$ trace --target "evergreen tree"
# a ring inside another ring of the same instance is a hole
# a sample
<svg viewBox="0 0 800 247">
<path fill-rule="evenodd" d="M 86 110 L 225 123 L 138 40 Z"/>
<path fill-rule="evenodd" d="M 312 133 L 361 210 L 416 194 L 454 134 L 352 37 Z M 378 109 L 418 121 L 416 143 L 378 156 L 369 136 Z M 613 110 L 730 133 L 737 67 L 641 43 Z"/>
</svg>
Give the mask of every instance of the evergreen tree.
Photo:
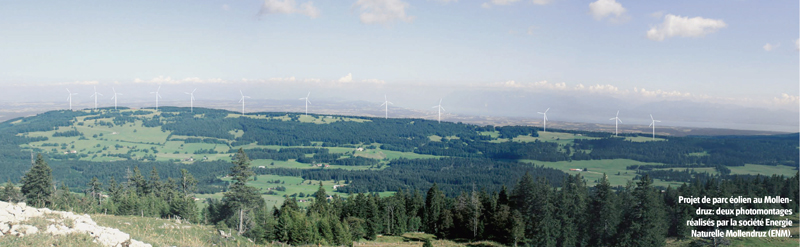
<svg viewBox="0 0 800 247">
<path fill-rule="evenodd" d="M 10 178 L 6 184 L 5 183 L 4 189 L 1 196 L 0 195 L 0 200 L 3 200 L 9 202 L 15 203 L 20 201 L 21 199 L 20 193 L 12 182 Z"/>
<path fill-rule="evenodd" d="M 99 205 L 100 204 L 100 200 L 102 188 L 102 183 L 96 178 L 98 177 L 93 177 L 91 181 L 87 186 L 89 187 L 89 193 L 91 196 L 93 200 L 97 199 L 97 204 Z"/>
<path fill-rule="evenodd" d="M 197 187 L 196 186 L 198 181 L 194 178 L 194 176 L 185 169 L 181 169 L 181 174 L 180 189 L 182 190 L 183 196 L 187 196 L 194 192 L 195 191 Z"/>
<path fill-rule="evenodd" d="M 229 191 L 225 193 L 222 201 L 229 210 L 228 219 L 238 215 L 238 219 L 234 219 L 238 224 L 238 231 L 240 235 L 245 231 L 243 222 L 245 218 L 244 214 L 248 211 L 257 207 L 261 204 L 265 203 L 258 193 L 257 189 L 251 186 L 247 186 L 246 183 L 250 177 L 255 175 L 250 169 L 250 160 L 240 147 L 232 162 L 231 172 L 229 175 L 235 181 L 230 187 Z"/>
<path fill-rule="evenodd" d="M 632 206 L 626 214 L 624 220 L 629 223 L 623 226 L 619 233 L 621 242 L 618 243 L 619 246 L 637 246 L 646 247 L 665 246 L 665 240 L 666 230 L 663 202 L 659 193 L 652 187 L 652 181 L 647 174 L 641 178 L 632 194 L 633 198 L 631 202 Z"/>
<path fill-rule="evenodd" d="M 589 244 L 592 246 L 608 246 L 613 243 L 619 221 L 619 209 L 615 194 L 608 180 L 608 178 L 604 173 L 603 177 L 595 187 L 594 192 L 591 197 L 589 206 L 588 223 Z"/>
<path fill-rule="evenodd" d="M 424 218 L 423 223 L 424 221 L 425 232 L 441 237 L 444 235 L 443 214 L 445 209 L 444 194 L 438 188 L 436 183 L 434 183 L 427 193 L 425 204 Z"/>
<path fill-rule="evenodd" d="M 27 172 L 23 178 L 21 191 L 25 196 L 28 203 L 38 207 L 44 207 L 50 204 L 51 200 L 51 195 L 53 194 L 52 173 L 50 168 L 44 160 L 41 154 L 38 154 L 33 167 Z"/>
</svg>

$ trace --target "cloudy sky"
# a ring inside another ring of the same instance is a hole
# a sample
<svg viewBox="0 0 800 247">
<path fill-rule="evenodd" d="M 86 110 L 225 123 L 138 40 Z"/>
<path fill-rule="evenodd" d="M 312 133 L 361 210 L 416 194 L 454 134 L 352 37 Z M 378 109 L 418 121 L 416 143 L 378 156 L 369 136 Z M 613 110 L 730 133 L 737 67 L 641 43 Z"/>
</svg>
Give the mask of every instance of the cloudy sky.
<svg viewBox="0 0 800 247">
<path fill-rule="evenodd" d="M 613 111 L 596 102 L 616 101 L 609 108 L 630 102 L 640 106 L 661 102 L 698 104 L 698 109 L 721 107 L 761 109 L 781 116 L 758 121 L 777 121 L 796 129 L 800 83 L 798 1 L 738 1 L 512 0 L 462 1 L 359 0 L 351 1 L 310 0 L 160 1 L 0 1 L 0 101 L 47 100 L 50 94 L 66 97 L 66 86 L 90 96 L 92 85 L 110 96 L 110 86 L 126 92 L 129 99 L 149 97 L 141 88 L 162 84 L 168 95 L 171 89 L 177 95 L 198 86 L 198 99 L 236 97 L 240 88 L 256 99 L 295 99 L 312 90 L 316 98 L 347 99 L 379 102 L 386 93 L 398 107 L 427 109 L 441 97 L 472 106 L 454 107 L 456 113 L 483 114 L 504 112 L 499 109 L 475 109 L 498 104 L 497 96 L 521 99 L 507 103 L 509 107 L 526 103 L 537 109 L 570 104 L 577 98 L 597 111 Z M 593 122 L 576 110 L 569 120 Z M 552 99 L 545 102 L 524 99 L 543 98 Z"/>
</svg>

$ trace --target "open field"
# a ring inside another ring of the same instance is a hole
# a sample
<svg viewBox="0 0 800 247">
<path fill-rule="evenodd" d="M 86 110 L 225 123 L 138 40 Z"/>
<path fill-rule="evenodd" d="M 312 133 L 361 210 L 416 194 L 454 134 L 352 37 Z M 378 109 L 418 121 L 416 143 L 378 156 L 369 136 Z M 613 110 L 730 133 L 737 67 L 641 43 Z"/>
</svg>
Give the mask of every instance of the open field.
<svg viewBox="0 0 800 247">
<path fill-rule="evenodd" d="M 664 141 L 667 139 L 659 138 L 645 137 L 641 136 L 638 136 L 634 137 L 625 137 L 625 141 L 640 142 L 659 141 Z"/>
<path fill-rule="evenodd" d="M 100 225 L 119 229 L 124 232 L 130 234 L 132 238 L 138 240 L 157 246 L 257 246 L 243 237 L 238 236 L 234 233 L 231 238 L 227 239 L 222 238 L 217 230 L 213 226 L 200 224 L 192 224 L 184 222 L 179 224 L 174 220 L 132 216 L 115 216 L 109 215 L 95 214 L 90 216 Z"/>
<path fill-rule="evenodd" d="M 519 160 L 522 162 L 533 163 L 538 166 L 542 165 L 546 167 L 556 168 L 570 174 L 580 174 L 586 179 L 587 185 L 591 186 L 595 185 L 597 180 L 601 179 L 604 173 L 608 176 L 609 182 L 613 185 L 625 186 L 628 180 L 633 180 L 636 175 L 635 171 L 630 170 L 626 170 L 626 167 L 632 165 L 659 165 L 659 163 L 648 163 L 625 159 L 611 159 L 609 160 L 594 160 L 572 161 L 547 162 L 530 160 Z M 659 180 L 654 180 L 654 185 L 659 186 L 666 186 L 671 185 L 674 187 L 682 184 L 675 182 L 666 182 Z M 581 169 L 588 168 L 588 171 L 570 171 L 570 169 Z"/>
<path fill-rule="evenodd" d="M 274 205 L 279 207 L 283 204 L 284 196 L 291 196 L 296 193 L 299 207 L 305 207 L 311 204 L 308 198 L 312 198 L 319 188 L 320 182 L 322 183 L 327 195 L 332 195 L 336 194 L 342 197 L 348 197 L 348 194 L 336 192 L 333 188 L 334 185 L 345 185 L 344 181 L 338 181 L 338 183 L 332 180 L 323 181 L 315 180 L 305 180 L 301 177 L 272 175 L 256 175 L 257 179 L 249 181 L 247 184 L 259 189 L 269 208 Z M 196 194 L 195 197 L 203 199 L 207 198 L 220 199 L 223 197 L 223 193 L 216 193 L 212 194 Z M 392 196 L 395 192 L 382 192 L 378 193 L 381 197 Z M 275 190 L 279 186 L 285 187 L 285 191 L 281 191 Z M 267 195 L 267 191 L 275 191 L 276 195 Z M 231 181 L 227 176 L 223 181 Z M 299 197 L 300 193 L 304 193 L 305 197 Z M 204 199 L 199 202 L 204 205 Z M 273 182 L 280 179 L 280 183 Z"/>
<path fill-rule="evenodd" d="M 757 174 L 764 174 L 769 175 L 773 174 L 782 175 L 788 177 L 794 176 L 797 172 L 796 168 L 781 165 L 777 166 L 758 165 L 752 164 L 745 164 L 745 166 L 731 166 L 727 167 L 731 170 L 731 174 L 750 174 L 754 175 Z"/>
</svg>

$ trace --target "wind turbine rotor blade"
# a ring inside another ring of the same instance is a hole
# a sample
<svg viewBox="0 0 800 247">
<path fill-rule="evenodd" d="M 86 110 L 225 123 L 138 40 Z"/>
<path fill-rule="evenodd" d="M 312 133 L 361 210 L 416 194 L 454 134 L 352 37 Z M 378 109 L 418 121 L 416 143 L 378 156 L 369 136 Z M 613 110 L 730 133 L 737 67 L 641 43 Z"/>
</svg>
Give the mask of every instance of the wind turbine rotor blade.
<svg viewBox="0 0 800 247">
<path fill-rule="evenodd" d="M 618 118 L 611 118 L 608 120 L 616 120 Z"/>
<path fill-rule="evenodd" d="M 662 122 L 659 120 L 652 120 L 655 122 Z"/>
<path fill-rule="evenodd" d="M 546 113 L 540 112 L 536 112 L 539 114 L 544 114 Z"/>
<path fill-rule="evenodd" d="M 444 111 L 445 111 L 445 108 L 444 108 L 440 106 L 441 110 Z"/>
<path fill-rule="evenodd" d="M 617 118 L 619 114 L 619 110 L 618 109 L 616 116 Z"/>
<path fill-rule="evenodd" d="M 654 120 L 652 116 L 652 114 L 650 114 L 651 121 L 652 120 Z"/>
<path fill-rule="evenodd" d="M 310 93 L 309 91 L 306 98 L 310 97 Z"/>
<path fill-rule="evenodd" d="M 381 106 L 387 105 L 386 104 L 386 102 L 385 102 L 380 105 Z"/>
<path fill-rule="evenodd" d="M 651 124 L 647 126 L 650 127 L 654 125 L 654 122 L 651 122 Z"/>
<path fill-rule="evenodd" d="M 548 120 L 547 116 L 545 114 L 544 116 L 544 120 Z"/>
<path fill-rule="evenodd" d="M 239 90 L 240 92 L 240 94 L 243 98 L 244 96 L 241 90 Z"/>
<path fill-rule="evenodd" d="M 311 104 L 311 101 L 307 99 L 306 100 L 308 104 Z"/>
<path fill-rule="evenodd" d="M 191 93 L 193 94 L 196 90 L 196 87 Z"/>
<path fill-rule="evenodd" d="M 393 104 L 394 103 L 390 102 L 387 101 L 388 104 L 393 105 Z"/>
<path fill-rule="evenodd" d="M 550 108 L 547 108 L 547 109 L 544 113 L 548 112 Z"/>
<path fill-rule="evenodd" d="M 617 118 L 617 122 L 618 120 L 621 124 L 622 123 L 621 119 Z"/>
</svg>

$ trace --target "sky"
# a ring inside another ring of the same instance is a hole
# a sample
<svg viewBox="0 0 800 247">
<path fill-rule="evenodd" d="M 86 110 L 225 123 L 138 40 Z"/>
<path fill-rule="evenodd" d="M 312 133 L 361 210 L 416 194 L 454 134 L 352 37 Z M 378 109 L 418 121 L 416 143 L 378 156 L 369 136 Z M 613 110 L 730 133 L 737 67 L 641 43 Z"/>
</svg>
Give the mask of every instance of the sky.
<svg viewBox="0 0 800 247">
<path fill-rule="evenodd" d="M 382 101 L 385 94 L 397 107 L 427 109 L 441 99 L 455 103 L 450 113 L 540 117 L 527 108 L 562 108 L 563 120 L 594 122 L 606 119 L 592 116 L 598 111 L 611 116 L 619 108 L 636 108 L 655 104 L 679 106 L 663 108 L 665 114 L 684 109 L 696 109 L 697 119 L 716 109 L 768 112 L 760 118 L 730 116 L 709 121 L 713 122 L 734 121 L 751 124 L 780 123 L 782 129 L 797 130 L 800 107 L 800 22 L 798 1 L 759 1 L 737 0 L 714 1 L 536 0 L 439 1 L 381 0 L 331 1 L 324 0 L 148 1 L 0 1 L 0 101 L 64 101 L 67 88 L 81 92 L 75 103 L 87 107 L 93 86 L 105 95 L 102 104 L 109 105 L 112 86 L 130 100 L 150 99 L 149 93 L 161 84 L 168 99 L 198 87 L 197 99 L 238 99 L 240 89 L 255 99 L 297 99 L 310 90 L 316 99 Z M 707 120 L 676 117 L 675 123 Z"/>
</svg>

